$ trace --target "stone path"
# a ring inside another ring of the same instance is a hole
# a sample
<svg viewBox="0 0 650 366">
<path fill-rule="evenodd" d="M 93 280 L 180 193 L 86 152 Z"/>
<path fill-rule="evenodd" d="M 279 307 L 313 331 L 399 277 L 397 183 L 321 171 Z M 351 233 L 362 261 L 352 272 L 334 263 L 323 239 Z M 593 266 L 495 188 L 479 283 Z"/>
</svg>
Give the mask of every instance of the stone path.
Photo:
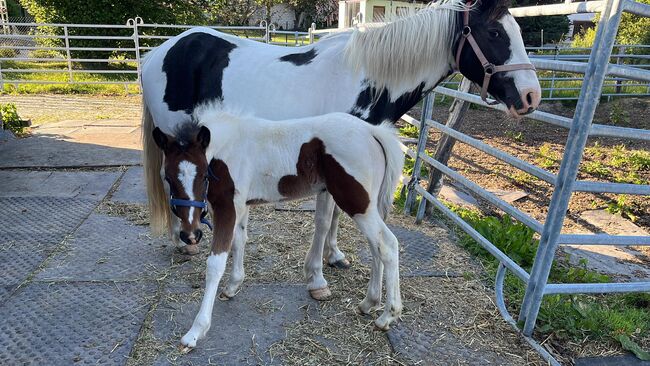
<svg viewBox="0 0 650 366">
<path fill-rule="evenodd" d="M 405 312 L 403 321 L 386 334 L 372 331 L 372 317 L 360 317 L 353 312 L 367 284 L 369 254 L 358 234 L 352 234 L 349 223 L 342 222 L 341 235 L 359 252 L 346 248 L 355 268 L 341 273 L 328 268 L 326 275 L 336 295 L 331 302 L 319 303 L 309 298 L 301 278 L 301 258 L 310 239 L 311 213 L 299 210 L 277 211 L 267 217 L 251 214 L 250 244 L 247 248 L 247 279 L 237 297 L 229 302 L 216 301 L 210 333 L 191 354 L 182 356 L 175 350 L 179 339 L 189 327 L 200 303 L 204 277 L 203 258 L 186 262 L 179 260 L 167 239 L 151 237 L 146 226 L 138 225 L 145 200 L 140 166 L 138 145 L 139 131 L 130 124 L 108 119 L 100 123 L 74 120 L 40 126 L 33 137 L 0 143 L 0 223 L 0 365 L 76 365 L 97 364 L 110 365 L 307 364 L 303 354 L 316 350 L 331 358 L 325 363 L 438 364 L 502 365 L 541 364 L 539 359 L 500 318 L 487 291 L 476 278 L 475 270 L 465 256 L 457 254 L 445 228 L 430 228 L 424 233 L 399 222 L 390 224 L 402 245 L 401 266 Z M 286 226 L 287 216 L 301 234 L 285 248 L 266 248 L 279 234 L 270 227 Z M 309 336 L 297 331 L 301 326 L 305 332 L 332 332 Z M 288 339 L 298 341 L 300 349 L 292 348 Z M 366 342 L 375 349 L 364 349 Z M 78 168 L 93 166 L 93 171 Z"/>
</svg>

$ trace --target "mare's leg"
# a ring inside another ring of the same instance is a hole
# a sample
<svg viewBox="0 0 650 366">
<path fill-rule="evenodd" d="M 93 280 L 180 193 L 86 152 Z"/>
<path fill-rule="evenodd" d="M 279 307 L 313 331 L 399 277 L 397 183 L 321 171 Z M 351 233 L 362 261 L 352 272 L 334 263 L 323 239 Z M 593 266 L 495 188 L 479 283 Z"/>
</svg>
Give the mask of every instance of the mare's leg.
<svg viewBox="0 0 650 366">
<path fill-rule="evenodd" d="M 379 257 L 385 268 L 386 286 L 386 301 L 383 313 L 379 318 L 375 320 L 375 324 L 379 329 L 388 330 L 391 323 L 399 317 L 401 313 L 402 307 L 399 283 L 398 243 L 397 239 L 381 218 L 376 208 L 369 207 L 368 212 L 362 215 L 355 215 L 354 219 L 362 233 L 367 237 L 371 247 L 376 245 L 376 250 Z M 367 306 L 364 300 L 359 306 L 359 310 L 363 311 L 363 306 Z M 373 299 L 374 294 L 370 294 L 371 282 L 367 298 Z"/>
<path fill-rule="evenodd" d="M 328 265 L 341 269 L 346 269 L 350 267 L 350 262 L 345 257 L 344 253 L 337 247 L 338 220 L 340 213 L 340 209 L 335 205 L 331 220 L 330 228 L 325 241 L 325 258 L 328 264 Z M 328 194 L 328 198 L 332 201 L 332 196 Z"/>
<path fill-rule="evenodd" d="M 222 300 L 228 300 L 236 295 L 245 277 L 244 264 L 245 245 L 248 238 L 247 232 L 248 215 L 249 211 L 247 206 L 241 214 L 241 219 L 239 219 L 234 231 L 232 251 L 232 269 L 228 284 L 218 297 Z"/>
<path fill-rule="evenodd" d="M 215 216 L 213 216 L 214 228 L 211 252 L 207 260 L 206 279 L 206 284 L 203 299 L 198 313 L 195 318 L 191 328 L 181 339 L 181 352 L 188 352 L 195 346 L 197 341 L 205 336 L 211 325 L 212 311 L 219 283 L 225 270 L 228 254 L 230 250 L 235 226 L 240 217 L 240 213 L 244 211 L 246 207 L 245 205 L 236 205 L 232 200 L 219 205 L 213 205 Z"/>
<path fill-rule="evenodd" d="M 322 273 L 323 261 L 323 246 L 331 221 L 331 217 L 334 206 L 334 202 L 330 194 L 326 192 L 322 192 L 317 195 L 315 218 L 315 230 L 312 245 L 305 258 L 304 271 L 308 283 L 307 287 L 312 297 L 317 300 L 323 300 L 332 295 Z"/>
</svg>

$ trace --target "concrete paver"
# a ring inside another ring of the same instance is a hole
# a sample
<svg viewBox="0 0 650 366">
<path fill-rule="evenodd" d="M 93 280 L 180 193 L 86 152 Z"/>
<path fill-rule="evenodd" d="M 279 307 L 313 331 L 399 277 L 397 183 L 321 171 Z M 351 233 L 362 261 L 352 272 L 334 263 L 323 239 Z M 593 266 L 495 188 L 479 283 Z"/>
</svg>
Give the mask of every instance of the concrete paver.
<svg viewBox="0 0 650 366">
<path fill-rule="evenodd" d="M 147 204 L 147 199 L 144 180 L 144 172 L 142 167 L 130 167 L 124 175 L 118 187 L 111 197 L 111 201 L 120 203 L 131 204 Z"/>
</svg>

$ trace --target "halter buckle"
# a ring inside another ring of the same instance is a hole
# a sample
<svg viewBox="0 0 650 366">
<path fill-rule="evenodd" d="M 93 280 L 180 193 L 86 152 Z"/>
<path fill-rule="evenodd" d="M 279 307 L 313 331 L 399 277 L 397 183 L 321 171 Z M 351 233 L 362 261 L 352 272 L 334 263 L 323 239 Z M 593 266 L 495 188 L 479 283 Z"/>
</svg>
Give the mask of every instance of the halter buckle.
<svg viewBox="0 0 650 366">
<path fill-rule="evenodd" d="M 484 65 L 483 66 L 485 74 L 489 75 L 493 75 L 495 72 L 496 65 L 495 67 L 495 65 L 491 63 L 488 63 Z"/>
<path fill-rule="evenodd" d="M 471 27 L 469 25 L 465 25 L 463 28 L 462 32 L 462 36 L 464 37 L 468 37 L 471 33 Z"/>
</svg>

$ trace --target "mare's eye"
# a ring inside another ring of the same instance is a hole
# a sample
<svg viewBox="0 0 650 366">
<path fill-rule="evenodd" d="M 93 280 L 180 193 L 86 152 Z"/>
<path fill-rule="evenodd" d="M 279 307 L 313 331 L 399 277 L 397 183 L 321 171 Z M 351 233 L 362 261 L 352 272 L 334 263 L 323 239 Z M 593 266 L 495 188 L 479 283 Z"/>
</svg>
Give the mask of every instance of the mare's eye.
<svg viewBox="0 0 650 366">
<path fill-rule="evenodd" d="M 490 36 L 493 38 L 497 38 L 501 35 L 500 34 L 498 30 L 490 30 L 489 33 L 490 31 Z"/>
</svg>

